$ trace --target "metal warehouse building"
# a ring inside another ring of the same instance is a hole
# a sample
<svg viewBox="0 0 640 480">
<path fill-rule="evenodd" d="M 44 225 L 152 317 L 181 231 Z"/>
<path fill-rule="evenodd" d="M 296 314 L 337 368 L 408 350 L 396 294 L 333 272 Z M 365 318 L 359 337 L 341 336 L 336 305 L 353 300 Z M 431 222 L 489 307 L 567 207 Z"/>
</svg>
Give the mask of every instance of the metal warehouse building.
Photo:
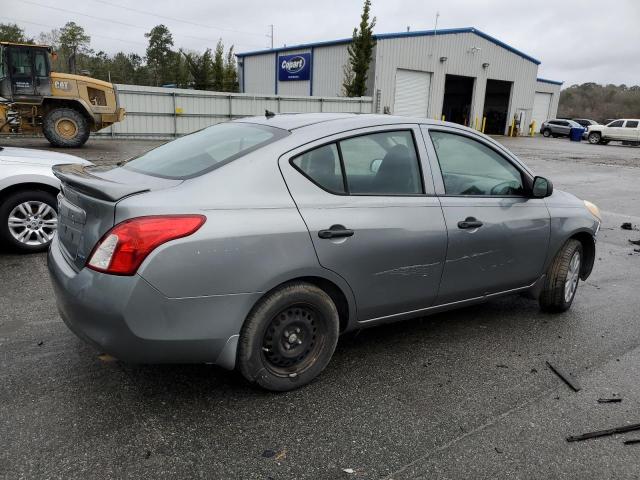
<svg viewBox="0 0 640 480">
<path fill-rule="evenodd" d="M 375 35 L 376 43 L 369 72 L 367 95 L 373 97 L 373 112 L 433 118 L 455 122 L 481 129 L 490 134 L 506 134 L 515 118 L 521 134 L 526 134 L 533 119 L 538 127 L 543 121 L 556 116 L 561 82 L 537 78 L 540 61 L 474 28 L 453 29 L 407 32 Z M 347 48 L 352 39 L 347 39 L 307 44 L 238 54 L 240 82 L 242 92 L 258 95 L 263 94 L 333 97 L 342 95 L 343 69 L 348 60 Z"/>
</svg>

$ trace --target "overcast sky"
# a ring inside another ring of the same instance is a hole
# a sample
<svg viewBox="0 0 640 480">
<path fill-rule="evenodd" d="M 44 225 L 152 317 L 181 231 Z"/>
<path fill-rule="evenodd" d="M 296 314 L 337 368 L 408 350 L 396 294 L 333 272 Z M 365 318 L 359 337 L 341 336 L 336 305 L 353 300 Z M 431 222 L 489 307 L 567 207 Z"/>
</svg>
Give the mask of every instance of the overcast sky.
<svg viewBox="0 0 640 480">
<path fill-rule="evenodd" d="M 146 42 L 143 34 L 159 23 L 167 25 L 173 34 L 176 47 L 200 51 L 214 46 L 220 37 L 226 45 L 234 44 L 239 52 L 264 48 L 269 45 L 269 23 L 274 25 L 275 46 L 289 45 L 348 37 L 359 20 L 362 6 L 362 0 L 326 0 L 312 1 L 290 0 L 135 0 L 84 0 L 80 2 L 64 2 L 49 0 L 1 0 L 0 22 L 16 22 L 34 37 L 41 31 L 59 27 L 72 20 L 83 26 L 92 37 L 92 49 L 114 53 L 118 51 L 144 53 Z M 539 77 L 565 81 L 565 86 L 589 81 L 633 85 L 640 85 L 640 0 L 552 0 L 542 1 L 484 0 L 372 0 L 372 10 L 377 19 L 376 33 L 405 31 L 408 25 L 413 30 L 433 29 L 436 12 L 440 13 L 438 28 L 475 27 L 540 60 Z"/>
</svg>

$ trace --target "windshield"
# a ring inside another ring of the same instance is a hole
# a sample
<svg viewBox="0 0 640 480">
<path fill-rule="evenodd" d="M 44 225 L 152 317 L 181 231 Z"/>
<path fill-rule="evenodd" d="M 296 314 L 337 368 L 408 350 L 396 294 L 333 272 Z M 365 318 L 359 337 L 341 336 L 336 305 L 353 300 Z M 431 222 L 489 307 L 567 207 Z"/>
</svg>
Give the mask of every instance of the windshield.
<svg viewBox="0 0 640 480">
<path fill-rule="evenodd" d="M 574 121 L 570 120 L 566 121 L 569 123 L 571 127 L 581 127 L 581 125 Z"/>
<path fill-rule="evenodd" d="M 151 151 L 124 164 L 123 168 L 134 170 L 142 173 L 165 178 L 178 179 L 184 179 L 201 175 L 287 135 L 288 131 L 281 129 L 262 125 L 246 123 L 220 123 L 165 144 Z"/>
</svg>

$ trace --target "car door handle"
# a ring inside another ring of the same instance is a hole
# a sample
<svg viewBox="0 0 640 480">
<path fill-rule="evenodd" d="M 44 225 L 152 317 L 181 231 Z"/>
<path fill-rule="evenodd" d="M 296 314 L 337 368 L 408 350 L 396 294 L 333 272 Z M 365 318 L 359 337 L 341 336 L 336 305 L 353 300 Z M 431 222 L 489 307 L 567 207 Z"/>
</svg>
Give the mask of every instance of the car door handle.
<svg viewBox="0 0 640 480">
<path fill-rule="evenodd" d="M 478 228 L 483 226 L 483 223 L 475 218 L 476 217 L 468 217 L 463 221 L 458 222 L 458 228 L 463 229 L 473 229 Z"/>
<path fill-rule="evenodd" d="M 350 237 L 354 235 L 354 231 L 346 228 L 342 225 L 334 225 L 327 229 L 318 231 L 319 238 L 324 239 L 340 238 L 345 237 Z"/>
</svg>

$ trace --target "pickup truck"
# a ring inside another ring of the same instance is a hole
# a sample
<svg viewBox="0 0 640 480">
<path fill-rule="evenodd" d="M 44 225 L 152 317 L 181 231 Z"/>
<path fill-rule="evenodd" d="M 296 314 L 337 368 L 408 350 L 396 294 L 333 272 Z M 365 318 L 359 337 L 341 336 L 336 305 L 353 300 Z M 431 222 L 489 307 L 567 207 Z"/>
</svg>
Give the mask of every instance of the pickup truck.
<svg viewBox="0 0 640 480">
<path fill-rule="evenodd" d="M 627 144 L 631 144 L 636 145 L 640 144 L 640 120 L 636 119 L 617 119 L 606 125 L 593 125 L 588 128 L 587 133 L 587 138 L 590 144 L 607 144 L 611 141 L 621 141 Z"/>
</svg>

